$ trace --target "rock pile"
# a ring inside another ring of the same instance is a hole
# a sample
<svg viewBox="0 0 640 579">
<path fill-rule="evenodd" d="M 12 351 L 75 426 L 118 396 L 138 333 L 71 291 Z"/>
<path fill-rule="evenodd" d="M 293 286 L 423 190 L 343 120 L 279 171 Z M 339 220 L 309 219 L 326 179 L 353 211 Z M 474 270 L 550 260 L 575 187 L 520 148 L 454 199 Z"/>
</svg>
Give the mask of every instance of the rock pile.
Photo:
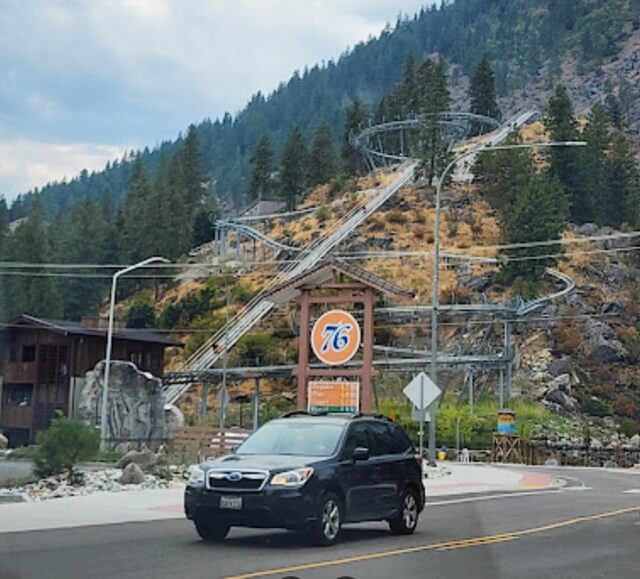
<svg viewBox="0 0 640 579">
<path fill-rule="evenodd" d="M 117 492 L 135 490 L 156 489 L 169 488 L 184 481 L 185 476 L 182 467 L 169 467 L 172 476 L 168 479 L 159 477 L 153 474 L 145 474 L 138 465 L 131 463 L 123 470 L 116 468 L 91 471 L 80 471 L 80 480 L 71 480 L 65 475 L 44 478 L 36 482 L 6 489 L 0 489 L 0 496 L 20 496 L 27 501 L 41 501 L 57 498 L 88 495 L 100 492 Z"/>
</svg>

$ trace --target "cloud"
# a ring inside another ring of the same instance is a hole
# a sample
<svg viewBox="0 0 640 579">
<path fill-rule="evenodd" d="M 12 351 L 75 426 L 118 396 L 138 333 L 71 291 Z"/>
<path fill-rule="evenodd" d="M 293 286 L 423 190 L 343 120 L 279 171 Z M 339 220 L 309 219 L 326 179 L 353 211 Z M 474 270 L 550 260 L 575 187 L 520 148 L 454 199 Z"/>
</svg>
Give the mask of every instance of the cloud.
<svg viewBox="0 0 640 579">
<path fill-rule="evenodd" d="M 50 181 L 60 181 L 73 177 L 81 170 L 86 168 L 89 172 L 103 169 L 107 161 L 122 156 L 127 149 L 123 147 L 100 145 L 89 143 L 50 143 L 21 139 L 12 140 L 0 139 L 0 181 L 8 191 L 26 191 Z M 0 195 L 6 192 L 0 188 Z"/>
<path fill-rule="evenodd" d="M 59 143 L 105 145 L 139 143 L 151 145 L 173 137 L 191 122 L 221 116 L 226 110 L 236 114 L 256 91 L 268 93 L 295 70 L 340 56 L 345 48 L 380 32 L 387 21 L 394 21 L 399 11 L 414 13 L 425 0 L 211 0 L 49 0 L 45 2 L 3 0 L 0 21 L 0 135 L 40 143 Z M 29 166 L 25 157 L 23 182 L 32 181 L 26 175 L 45 174 Z M 0 189 L 16 194 L 15 185 L 0 177 Z"/>
</svg>

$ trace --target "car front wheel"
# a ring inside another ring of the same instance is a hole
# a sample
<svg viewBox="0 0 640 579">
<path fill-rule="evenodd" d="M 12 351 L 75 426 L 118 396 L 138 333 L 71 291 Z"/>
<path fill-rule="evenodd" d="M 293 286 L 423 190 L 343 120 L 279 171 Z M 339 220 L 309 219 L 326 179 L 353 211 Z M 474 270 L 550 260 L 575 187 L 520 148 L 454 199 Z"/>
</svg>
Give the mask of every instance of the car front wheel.
<svg viewBox="0 0 640 579">
<path fill-rule="evenodd" d="M 201 517 L 197 517 L 193 520 L 198 534 L 203 540 L 210 542 L 218 542 L 224 540 L 230 529 L 230 525 L 226 523 L 218 521 L 212 521 Z"/>
<path fill-rule="evenodd" d="M 342 507 L 339 498 L 333 493 L 327 493 L 322 499 L 319 504 L 318 514 L 310 529 L 310 537 L 315 544 L 323 546 L 329 546 L 336 542 L 340 533 L 342 524 Z"/>
<path fill-rule="evenodd" d="M 402 535 L 409 535 L 413 533 L 417 527 L 419 514 L 418 505 L 418 501 L 416 493 L 411 489 L 406 489 L 401 496 L 401 501 L 400 512 L 398 517 L 389 520 L 389 525 L 392 533 Z"/>
</svg>

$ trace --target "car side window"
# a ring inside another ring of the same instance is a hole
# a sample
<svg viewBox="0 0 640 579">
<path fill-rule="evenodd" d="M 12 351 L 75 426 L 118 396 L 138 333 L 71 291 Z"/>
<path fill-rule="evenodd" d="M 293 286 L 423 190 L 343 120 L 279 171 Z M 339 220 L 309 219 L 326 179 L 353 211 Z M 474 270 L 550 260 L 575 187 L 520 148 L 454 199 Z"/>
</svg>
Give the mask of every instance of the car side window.
<svg viewBox="0 0 640 579">
<path fill-rule="evenodd" d="M 393 453 L 393 439 L 390 431 L 385 423 L 381 422 L 370 422 L 367 425 L 372 442 L 371 447 L 371 456 L 379 456 L 391 454 Z"/>
<path fill-rule="evenodd" d="M 392 444 L 393 450 L 391 451 L 395 454 L 402 454 L 406 452 L 412 448 L 412 444 L 410 440 L 404 431 L 396 424 L 390 424 L 389 427 L 392 437 Z"/>
<path fill-rule="evenodd" d="M 347 459 L 351 457 L 355 448 L 360 447 L 370 448 L 370 444 L 368 438 L 365 423 L 355 423 L 350 425 L 343 451 L 343 457 Z"/>
</svg>

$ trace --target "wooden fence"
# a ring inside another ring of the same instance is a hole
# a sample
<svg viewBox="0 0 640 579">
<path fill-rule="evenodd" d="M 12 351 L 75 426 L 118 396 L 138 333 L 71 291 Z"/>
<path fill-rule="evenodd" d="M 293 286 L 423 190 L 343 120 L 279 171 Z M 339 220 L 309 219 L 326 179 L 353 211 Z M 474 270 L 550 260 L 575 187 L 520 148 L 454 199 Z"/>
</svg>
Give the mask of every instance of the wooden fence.
<svg viewBox="0 0 640 579">
<path fill-rule="evenodd" d="M 194 426 L 192 427 L 185 427 L 176 431 L 170 447 L 173 454 L 180 455 L 187 459 L 201 461 L 207 458 L 221 456 L 229 453 L 240 444 L 251 434 L 250 430 L 231 428 L 223 430 L 206 426 Z"/>
</svg>

